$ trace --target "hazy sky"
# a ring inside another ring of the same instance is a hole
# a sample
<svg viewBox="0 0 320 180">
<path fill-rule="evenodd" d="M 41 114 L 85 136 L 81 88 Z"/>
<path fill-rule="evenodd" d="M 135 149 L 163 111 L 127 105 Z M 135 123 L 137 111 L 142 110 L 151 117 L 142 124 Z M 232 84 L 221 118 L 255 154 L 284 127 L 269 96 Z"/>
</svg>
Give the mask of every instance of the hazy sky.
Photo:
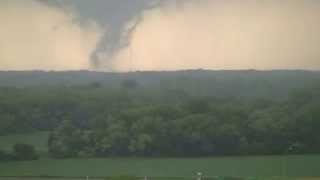
<svg viewBox="0 0 320 180">
<path fill-rule="evenodd" d="M 112 71 L 149 70 L 204 69 L 320 69 L 320 1 L 315 0 L 189 0 L 57 0 L 0 0 L 0 70 L 66 70 L 91 69 Z"/>
</svg>

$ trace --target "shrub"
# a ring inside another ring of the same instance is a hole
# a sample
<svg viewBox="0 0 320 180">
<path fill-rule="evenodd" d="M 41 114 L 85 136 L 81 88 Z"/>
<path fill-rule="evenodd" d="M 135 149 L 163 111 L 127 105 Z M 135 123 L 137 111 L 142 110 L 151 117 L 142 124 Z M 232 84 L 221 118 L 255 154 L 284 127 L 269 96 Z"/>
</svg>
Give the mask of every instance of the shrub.
<svg viewBox="0 0 320 180">
<path fill-rule="evenodd" d="M 13 148 L 13 155 L 16 160 L 34 160 L 38 159 L 38 155 L 36 153 L 35 149 L 32 145 L 24 144 L 15 144 Z"/>
<path fill-rule="evenodd" d="M 9 161 L 13 159 L 12 155 L 4 151 L 0 150 L 0 162 L 7 161 Z"/>
</svg>

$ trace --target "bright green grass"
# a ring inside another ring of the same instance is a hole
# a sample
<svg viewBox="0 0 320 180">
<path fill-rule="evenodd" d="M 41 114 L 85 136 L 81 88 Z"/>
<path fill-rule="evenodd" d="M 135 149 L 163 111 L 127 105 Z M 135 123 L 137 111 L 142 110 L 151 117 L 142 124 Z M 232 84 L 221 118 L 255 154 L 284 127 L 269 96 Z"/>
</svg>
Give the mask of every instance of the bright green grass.
<svg viewBox="0 0 320 180">
<path fill-rule="evenodd" d="M 287 165 L 287 175 L 297 177 L 320 177 L 320 155 L 310 155 L 306 156 L 289 156 L 285 157 L 277 156 L 238 157 L 197 158 L 117 158 L 95 159 L 70 159 L 62 160 L 44 159 L 35 161 L 23 162 L 16 162 L 0 163 L 0 176 L 8 176 L 12 175 L 21 176 L 39 175 L 62 176 L 124 176 L 122 175 L 135 176 L 170 177 L 193 177 L 197 172 L 201 172 L 207 176 L 230 176 L 253 177 L 271 177 L 283 175 L 283 160 L 286 159 Z"/>
<path fill-rule="evenodd" d="M 11 151 L 14 144 L 18 143 L 22 143 L 29 144 L 34 146 L 38 152 L 44 153 L 47 152 L 47 146 L 48 132 L 36 132 L 38 133 L 20 134 L 12 135 L 0 136 L 0 149 L 3 150 L 7 151 Z"/>
</svg>

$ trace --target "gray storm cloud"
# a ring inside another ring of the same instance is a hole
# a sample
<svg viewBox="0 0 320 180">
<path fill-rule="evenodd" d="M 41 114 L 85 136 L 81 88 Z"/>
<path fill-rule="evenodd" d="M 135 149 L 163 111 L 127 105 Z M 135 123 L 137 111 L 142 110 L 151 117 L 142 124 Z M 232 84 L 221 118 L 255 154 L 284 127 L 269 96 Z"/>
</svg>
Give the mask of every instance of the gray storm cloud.
<svg viewBox="0 0 320 180">
<path fill-rule="evenodd" d="M 46 4 L 39 0 L 0 0 L 0 70 L 29 70 L 33 69 L 50 70 L 61 70 L 92 69 L 93 62 L 92 55 L 98 52 L 97 56 L 100 70 L 126 71 L 131 70 L 165 70 L 190 69 L 320 69 L 320 2 L 315 0 L 270 0 L 266 1 L 254 0 L 230 0 L 226 1 L 214 0 L 167 0 L 143 11 L 140 15 L 132 18 L 123 31 L 123 38 L 118 41 L 128 45 L 116 50 L 115 52 L 98 51 L 100 42 L 106 34 L 105 28 L 98 25 L 93 21 L 78 23 L 79 17 L 75 9 L 63 9 Z"/>
<path fill-rule="evenodd" d="M 1 25 L 0 32 L 0 70 L 32 70 L 36 69 L 43 70 L 59 70 L 90 69 L 90 55 L 96 48 L 98 42 L 104 33 L 99 26 L 92 22 L 89 22 L 80 24 L 75 22 L 77 14 L 70 10 L 65 11 L 61 9 L 48 6 L 40 1 L 32 0 L 1 0 L 0 5 L 0 21 Z"/>
<path fill-rule="evenodd" d="M 280 1 L 276 0 L 262 1 L 251 0 L 235 1 L 213 1 L 190 1 L 177 6 L 173 3 L 169 3 L 157 8 L 143 12 L 141 22 L 136 26 L 129 39 L 130 45 L 122 49 L 110 60 L 108 54 L 101 54 L 100 58 L 106 58 L 106 66 L 111 67 L 117 71 L 140 70 L 167 70 L 200 68 L 211 69 L 320 69 L 320 2 L 311 0 L 286 0 Z"/>
</svg>

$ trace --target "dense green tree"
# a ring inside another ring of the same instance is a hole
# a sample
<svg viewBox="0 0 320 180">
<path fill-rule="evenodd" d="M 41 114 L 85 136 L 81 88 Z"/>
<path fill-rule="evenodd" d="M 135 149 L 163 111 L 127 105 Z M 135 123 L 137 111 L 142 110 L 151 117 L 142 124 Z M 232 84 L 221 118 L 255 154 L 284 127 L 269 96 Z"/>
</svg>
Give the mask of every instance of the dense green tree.
<svg viewBox="0 0 320 180">
<path fill-rule="evenodd" d="M 34 160 L 38 159 L 38 156 L 33 146 L 32 145 L 24 144 L 15 144 L 13 148 L 13 155 L 16 160 Z"/>
<path fill-rule="evenodd" d="M 50 136 L 48 142 L 49 151 L 52 156 L 57 158 L 106 156 L 201 156 L 243 154 L 276 154 L 291 153 L 320 153 L 320 132 L 319 115 L 320 88 L 316 86 L 293 91 L 295 93 L 284 92 L 291 95 L 287 98 L 273 98 L 274 94 L 270 91 L 270 98 L 258 94 L 269 90 L 261 87 L 265 84 L 253 79 L 246 79 L 240 82 L 217 76 L 208 78 L 204 82 L 203 75 L 191 72 L 192 76 L 182 76 L 177 79 L 166 79 L 164 75 L 160 81 L 161 86 L 148 86 L 138 78 L 133 76 L 141 86 L 134 88 L 125 87 L 121 84 L 124 79 L 117 79 L 115 84 L 109 86 L 105 85 L 103 79 L 96 79 L 102 85 L 96 88 L 91 84 L 68 86 L 34 86 L 22 88 L 7 87 L 0 88 L 0 135 L 38 131 L 50 131 Z M 265 80 L 271 87 L 274 83 Z M 214 86 L 208 82 L 211 82 L 220 86 Z M 234 94 L 234 90 L 240 91 Z M 152 73 L 149 78 L 153 78 Z"/>
<path fill-rule="evenodd" d="M 138 87 L 138 82 L 134 79 L 127 79 L 122 82 L 122 86 L 126 88 L 131 88 L 129 89 L 134 88 Z"/>
<path fill-rule="evenodd" d="M 4 162 L 9 161 L 14 159 L 12 155 L 12 154 L 9 153 L 2 150 L 0 150 L 0 162 Z"/>
</svg>

